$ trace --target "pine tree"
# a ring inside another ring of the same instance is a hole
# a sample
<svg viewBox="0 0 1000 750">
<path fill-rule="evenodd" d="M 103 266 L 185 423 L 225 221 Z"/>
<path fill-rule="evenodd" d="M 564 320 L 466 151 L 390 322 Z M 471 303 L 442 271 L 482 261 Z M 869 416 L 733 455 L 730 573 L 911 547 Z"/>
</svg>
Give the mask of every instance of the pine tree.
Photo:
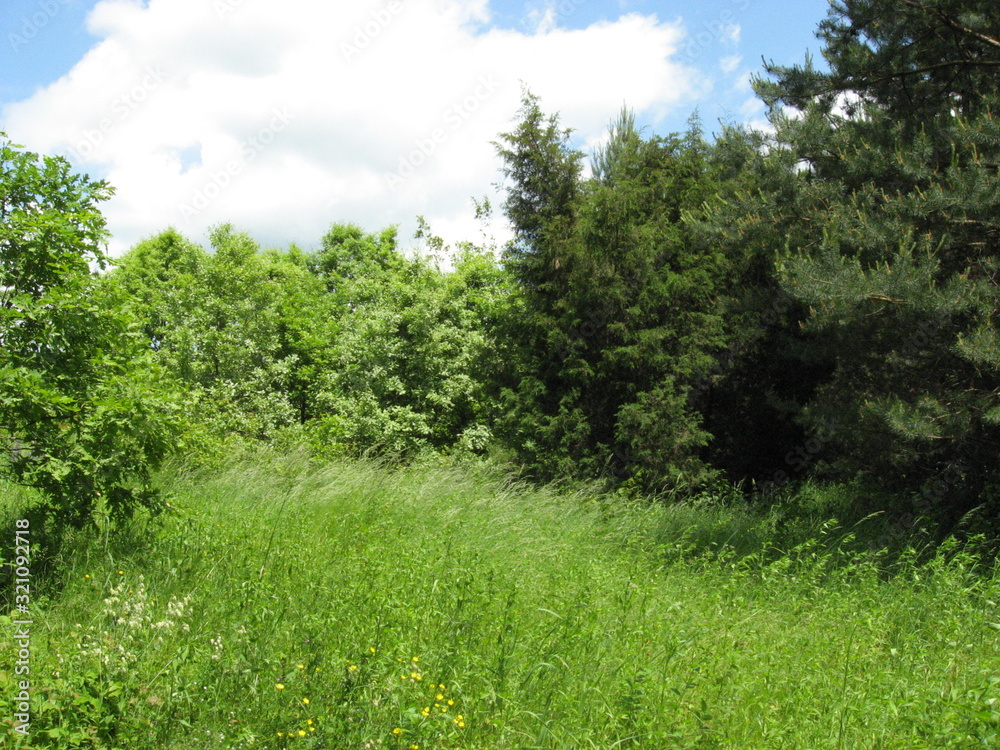
<svg viewBox="0 0 1000 750">
<path fill-rule="evenodd" d="M 988 499 L 988 487 L 998 479 L 1000 439 L 1000 274 L 1000 124 L 997 120 L 1000 77 L 1000 20 L 993 3 L 982 0 L 849 0 L 834 5 L 819 30 L 830 71 L 820 71 L 811 65 L 767 68 L 770 80 L 757 81 L 756 88 L 769 107 L 776 130 L 766 162 L 780 174 L 781 193 L 743 197 L 748 216 L 733 240 L 778 249 L 774 268 L 785 292 L 808 309 L 801 324 L 811 341 L 799 354 L 800 363 L 827 361 L 832 370 L 800 413 L 804 425 L 837 424 L 830 451 L 842 475 L 861 474 L 897 490 L 924 490 L 923 510 L 952 517 Z"/>
</svg>

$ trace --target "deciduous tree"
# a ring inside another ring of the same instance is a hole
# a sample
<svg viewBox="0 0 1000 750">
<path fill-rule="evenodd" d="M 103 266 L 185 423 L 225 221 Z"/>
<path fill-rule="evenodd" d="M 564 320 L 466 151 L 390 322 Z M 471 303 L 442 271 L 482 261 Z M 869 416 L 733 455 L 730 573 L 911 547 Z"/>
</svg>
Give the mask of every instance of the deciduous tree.
<svg viewBox="0 0 1000 750">
<path fill-rule="evenodd" d="M 109 186 L 72 173 L 65 159 L 40 157 L 10 143 L 0 134 L 0 229 L 0 423 L 6 450 L 0 468 L 15 481 L 42 489 L 58 522 L 77 526 L 85 520 L 97 504 L 103 503 L 116 518 L 128 515 L 139 506 L 153 506 L 156 496 L 150 481 L 151 472 L 167 453 L 179 428 L 175 395 L 126 312 L 108 308 L 96 288 L 93 268 L 105 266 L 105 221 L 97 206 L 112 194 Z"/>
</svg>

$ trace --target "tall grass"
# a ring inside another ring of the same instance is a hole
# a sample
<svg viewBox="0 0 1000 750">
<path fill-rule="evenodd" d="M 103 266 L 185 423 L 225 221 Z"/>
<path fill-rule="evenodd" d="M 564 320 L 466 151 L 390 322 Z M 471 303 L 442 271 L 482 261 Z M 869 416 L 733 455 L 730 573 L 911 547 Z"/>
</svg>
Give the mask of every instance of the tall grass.
<svg viewBox="0 0 1000 750">
<path fill-rule="evenodd" d="M 315 467 L 303 457 L 262 455 L 243 459 L 209 475 L 175 468 L 162 479 L 174 510 L 158 521 L 137 521 L 129 534 L 81 540 L 44 579 L 33 643 L 31 739 L 8 735 L 12 748 L 314 748 L 983 748 L 1000 744 L 1000 577 L 969 546 L 945 545 L 924 559 L 912 552 L 889 577 L 879 556 L 854 543 L 851 530 L 828 524 L 791 537 L 776 518 L 737 507 L 623 505 L 587 495 L 526 488 L 487 472 L 430 463 L 396 471 L 364 461 Z M 0 629 L 0 722 L 10 717 L 12 646 L 9 617 Z"/>
</svg>

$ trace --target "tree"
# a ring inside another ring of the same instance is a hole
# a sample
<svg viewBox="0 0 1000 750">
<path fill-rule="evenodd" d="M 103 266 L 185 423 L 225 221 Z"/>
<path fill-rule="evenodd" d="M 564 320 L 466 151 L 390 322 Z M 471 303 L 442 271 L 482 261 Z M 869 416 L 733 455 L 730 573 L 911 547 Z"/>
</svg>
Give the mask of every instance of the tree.
<svg viewBox="0 0 1000 750">
<path fill-rule="evenodd" d="M 395 226 L 388 227 L 376 235 L 367 233 L 359 226 L 352 224 L 334 224 L 321 240 L 321 250 L 309 257 L 309 266 L 313 272 L 327 280 L 330 291 L 335 291 L 341 280 L 360 281 L 366 278 L 376 278 L 389 271 L 402 271 L 404 258 L 397 252 L 397 230 Z"/>
<path fill-rule="evenodd" d="M 316 430 L 322 442 L 353 454 L 370 451 L 409 457 L 422 450 L 447 451 L 455 447 L 481 451 L 490 437 L 483 405 L 483 381 L 490 373 L 483 365 L 488 345 L 484 329 L 503 279 L 489 255 L 467 246 L 455 259 L 454 269 L 445 273 L 426 258 L 406 258 L 393 247 L 389 256 L 385 242 L 396 235 L 383 230 L 379 236 L 351 232 L 349 257 L 361 263 L 339 264 L 329 271 L 326 261 L 335 253 L 342 257 L 349 243 L 331 240 L 347 233 L 335 226 L 324 240 L 324 245 L 310 265 L 320 271 L 337 299 L 345 303 L 328 370 L 321 378 L 320 417 Z M 421 222 L 421 234 L 437 252 L 444 252 L 443 242 Z M 349 275 L 337 275 L 346 266 Z M 354 272 L 360 264 L 365 273 Z"/>
<path fill-rule="evenodd" d="M 153 506 L 157 497 L 150 480 L 151 472 L 165 456 L 179 428 L 173 391 L 150 355 L 126 313 L 103 306 L 90 265 L 102 267 L 108 263 L 102 247 L 106 236 L 105 223 L 97 204 L 111 196 L 111 187 L 70 173 L 68 163 L 61 158 L 40 157 L 4 140 L 0 146 L 0 426 L 7 441 L 9 459 L 0 463 L 0 469 L 14 481 L 41 489 L 48 498 L 50 510 L 60 524 L 80 525 L 101 501 L 116 518 L 127 516 L 139 506 Z"/>
<path fill-rule="evenodd" d="M 559 300 L 564 296 L 566 279 L 563 265 L 568 257 L 578 193 L 582 154 L 569 148 L 570 131 L 560 129 L 557 115 L 546 119 L 535 96 L 524 91 L 518 125 L 511 133 L 503 133 L 495 146 L 503 161 L 507 195 L 502 208 L 514 228 L 514 239 L 504 248 L 503 263 L 515 286 L 508 315 L 495 330 L 494 337 L 505 350 L 502 370 L 496 374 L 497 433 L 537 478 L 548 478 L 572 472 L 564 457 L 583 448 L 578 439 L 581 427 L 572 414 L 560 413 L 558 383 L 560 365 L 549 337 L 558 332 Z M 560 461 L 554 452 L 562 442 Z"/>
<path fill-rule="evenodd" d="M 782 288 L 778 268 L 786 247 L 804 243 L 811 224 L 797 221 L 801 213 L 796 156 L 790 149 L 774 148 L 768 135 L 739 127 L 726 127 L 716 138 L 709 157 L 717 182 L 712 202 L 688 223 L 691 253 L 716 253 L 724 259 L 725 271 L 717 286 L 717 312 L 723 322 L 725 347 L 714 352 L 714 362 L 693 390 L 693 398 L 712 438 L 702 457 L 734 483 L 769 488 L 806 477 L 805 464 L 792 451 L 811 440 L 810 427 L 796 421 L 804 404 L 833 367 L 831 358 L 809 343 L 817 336 L 800 325 L 809 308 Z M 828 458 L 828 450 L 810 457 Z"/>
<path fill-rule="evenodd" d="M 756 82 L 777 129 L 767 161 L 781 167 L 784 195 L 745 200 L 757 225 L 744 222 L 734 242 L 763 242 L 780 249 L 774 265 L 784 291 L 805 308 L 801 325 L 811 338 L 799 355 L 801 363 L 826 361 L 830 371 L 801 410 L 800 421 L 810 429 L 836 423 L 829 457 L 839 476 L 861 475 L 892 489 L 922 493 L 921 510 L 952 518 L 989 498 L 989 487 L 998 480 L 1000 437 L 1000 193 L 997 170 L 1000 163 L 1000 20 L 992 3 L 982 0 L 850 0 L 835 4 L 819 29 L 830 70 L 822 73 L 811 66 L 767 67 L 770 79 Z"/>
<path fill-rule="evenodd" d="M 210 259 L 205 251 L 172 228 L 140 242 L 115 263 L 115 267 L 101 278 L 101 285 L 117 305 L 129 307 L 139 322 L 150 348 L 157 353 L 157 358 L 181 381 L 189 385 L 195 380 L 199 353 L 198 342 L 189 334 L 185 324 L 196 319 L 205 297 L 199 282 Z"/>
<path fill-rule="evenodd" d="M 308 256 L 297 250 L 263 252 L 249 236 L 224 223 L 211 231 L 212 254 L 169 229 L 136 245 L 102 282 L 122 304 L 131 304 L 141 322 L 149 344 L 159 360 L 186 387 L 189 412 L 215 432 L 253 438 L 269 438 L 277 428 L 304 423 L 315 416 L 318 378 L 325 369 L 336 322 L 335 305 L 322 280 L 308 269 Z"/>
<path fill-rule="evenodd" d="M 626 110 L 613 125 L 610 142 L 595 155 L 594 179 L 579 181 L 576 155 L 554 117 L 544 118 L 534 96 L 526 95 L 517 130 L 500 136 L 506 145 L 498 147 L 509 183 L 505 210 L 515 228 L 515 239 L 504 258 L 519 287 L 507 337 L 514 345 L 498 416 L 498 430 L 539 478 L 604 476 L 650 493 L 705 481 L 712 473 L 698 456 L 708 439 L 691 394 L 712 363 L 711 352 L 722 347 L 721 319 L 716 308 L 717 289 L 725 264 L 717 252 L 692 252 L 686 227 L 689 215 L 700 211 L 715 189 L 706 147 L 696 122 L 685 136 L 643 138 Z"/>
<path fill-rule="evenodd" d="M 479 449 L 488 434 L 483 423 L 478 366 L 485 346 L 481 313 L 496 283 L 497 269 L 470 249 L 457 260 L 455 270 L 445 274 L 428 262 L 406 258 L 397 248 L 394 226 L 372 235 L 353 225 L 333 225 L 316 253 L 308 254 L 296 248 L 262 251 L 249 236 L 223 224 L 211 231 L 211 254 L 170 230 L 139 243 L 103 281 L 110 293 L 134 306 L 154 355 L 187 387 L 187 412 L 213 436 L 272 439 L 291 426 L 305 426 L 302 434 L 320 449 L 355 454 L 371 450 L 408 455 L 424 449 L 447 450 L 460 443 Z"/>
<path fill-rule="evenodd" d="M 534 304 L 544 310 L 544 300 L 552 295 L 549 285 L 559 283 L 561 262 L 560 253 L 564 240 L 571 232 L 579 187 L 582 153 L 569 148 L 570 130 L 560 130 L 557 116 L 544 117 L 537 96 L 524 91 L 518 126 L 513 132 L 501 134 L 501 141 L 494 144 L 504 163 L 502 172 L 508 181 L 504 210 L 514 229 L 515 237 L 505 250 L 505 263 L 526 293 L 540 295 Z"/>
</svg>

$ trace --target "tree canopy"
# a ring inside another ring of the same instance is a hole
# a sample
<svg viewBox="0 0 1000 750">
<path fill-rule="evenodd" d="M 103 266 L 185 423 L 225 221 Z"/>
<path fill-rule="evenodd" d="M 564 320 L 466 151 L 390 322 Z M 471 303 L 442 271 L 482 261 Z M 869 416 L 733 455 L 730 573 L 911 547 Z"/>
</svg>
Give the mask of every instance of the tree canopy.
<svg viewBox="0 0 1000 750">
<path fill-rule="evenodd" d="M 129 515 L 138 505 L 152 505 L 156 499 L 149 474 L 166 453 L 177 431 L 175 394 L 164 387 L 157 364 L 143 347 L 127 309 L 104 306 L 91 267 L 107 265 L 103 244 L 107 232 L 98 205 L 112 194 L 107 184 L 71 174 L 67 161 L 26 152 L 0 136 L 0 242 L 0 429 L 9 459 L 0 463 L 0 469 L 17 482 L 42 489 L 51 502 L 51 511 L 58 523 L 80 524 L 98 503 L 117 516 Z"/>
<path fill-rule="evenodd" d="M 790 238 L 778 260 L 783 291 L 809 308 L 802 325 L 816 334 L 808 355 L 831 362 L 833 371 L 802 410 L 802 419 L 809 423 L 840 421 L 835 439 L 841 471 L 861 474 L 896 489 L 926 490 L 939 481 L 950 485 L 947 503 L 957 512 L 979 504 L 995 478 L 1000 419 L 997 320 L 999 134 L 997 123 L 1000 19 L 989 2 L 865 2 L 836 3 L 819 29 L 830 71 L 822 74 L 808 67 L 768 68 L 771 79 L 756 84 L 777 125 L 774 148 L 795 178 L 788 182 L 792 200 L 769 211 L 772 226 Z M 802 115 L 789 117 L 781 107 L 794 107 Z"/>
</svg>

